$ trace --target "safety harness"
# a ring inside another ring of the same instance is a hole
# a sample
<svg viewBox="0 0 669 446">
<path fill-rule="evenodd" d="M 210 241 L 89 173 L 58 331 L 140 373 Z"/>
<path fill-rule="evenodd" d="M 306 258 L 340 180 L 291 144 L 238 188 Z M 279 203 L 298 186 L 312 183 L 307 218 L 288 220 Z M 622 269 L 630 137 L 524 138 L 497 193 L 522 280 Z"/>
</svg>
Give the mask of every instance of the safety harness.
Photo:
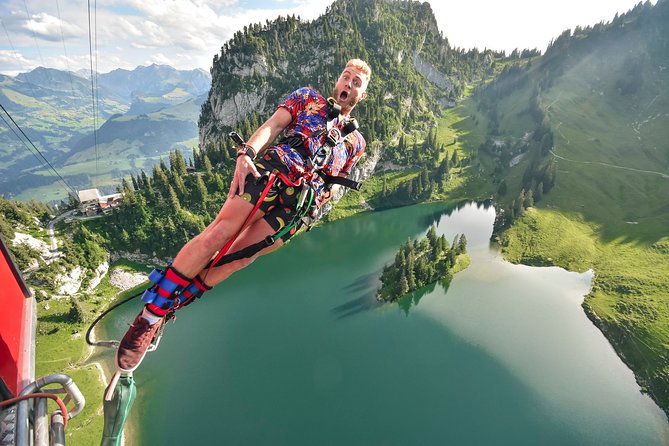
<svg viewBox="0 0 669 446">
<path fill-rule="evenodd" d="M 305 146 L 305 141 L 301 136 L 297 135 L 290 137 L 285 137 L 280 140 L 280 144 L 286 144 L 295 150 L 307 161 L 308 175 L 313 173 L 321 177 L 325 183 L 325 187 L 329 190 L 333 184 L 337 184 L 349 188 L 356 190 L 360 190 L 362 183 L 345 178 L 326 174 L 323 169 L 331 159 L 333 148 L 338 144 L 344 141 L 347 136 L 359 128 L 359 124 L 355 118 L 342 118 L 341 113 L 341 106 L 331 97 L 327 99 L 328 107 L 328 120 L 325 128 L 308 137 L 317 141 L 325 134 L 324 140 L 319 149 L 312 155 L 309 154 Z"/>
<path fill-rule="evenodd" d="M 312 155 L 307 152 L 304 139 L 300 136 L 284 137 L 279 143 L 287 144 L 301 155 L 307 162 L 307 168 L 304 175 L 294 181 L 282 172 L 275 170 L 268 174 L 267 183 L 255 205 L 238 232 L 225 244 L 214 258 L 206 266 L 204 277 L 187 278 L 170 265 L 164 270 L 154 269 L 149 275 L 149 279 L 154 285 L 142 294 L 142 300 L 163 310 L 168 310 L 169 314 L 201 297 L 204 292 L 210 289 L 204 282 L 211 269 L 234 261 L 252 257 L 264 249 L 271 246 L 288 233 L 301 225 L 306 225 L 309 229 L 315 218 L 318 210 L 316 203 L 316 194 L 311 184 L 316 175 L 324 181 L 326 190 L 330 190 L 332 185 L 336 184 L 357 190 L 361 189 L 361 183 L 345 178 L 326 174 L 323 170 L 330 160 L 335 146 L 343 142 L 345 138 L 359 127 L 356 118 L 342 118 L 340 105 L 332 98 L 328 98 L 328 120 L 326 128 L 310 136 L 317 142 L 324 136 L 319 149 Z M 302 189 L 297 205 L 295 215 L 287 224 L 274 234 L 257 243 L 232 253 L 228 253 L 229 249 L 249 223 L 261 204 L 277 181 L 283 184 L 278 187 L 293 187 Z M 240 146 L 239 155 L 247 155 L 251 152 L 256 152 L 235 132 L 230 132 L 229 136 Z"/>
</svg>

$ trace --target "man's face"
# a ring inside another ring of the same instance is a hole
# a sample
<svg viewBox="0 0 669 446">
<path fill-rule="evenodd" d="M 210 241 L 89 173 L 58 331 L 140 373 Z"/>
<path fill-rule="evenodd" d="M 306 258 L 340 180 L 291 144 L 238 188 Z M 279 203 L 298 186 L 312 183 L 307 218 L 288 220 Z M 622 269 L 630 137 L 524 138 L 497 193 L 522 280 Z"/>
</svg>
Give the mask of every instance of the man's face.
<svg viewBox="0 0 669 446">
<path fill-rule="evenodd" d="M 344 69 L 335 85 L 333 95 L 337 103 L 341 105 L 343 114 L 348 114 L 360 100 L 365 98 L 368 79 L 366 75 L 356 68 L 349 66 Z"/>
</svg>

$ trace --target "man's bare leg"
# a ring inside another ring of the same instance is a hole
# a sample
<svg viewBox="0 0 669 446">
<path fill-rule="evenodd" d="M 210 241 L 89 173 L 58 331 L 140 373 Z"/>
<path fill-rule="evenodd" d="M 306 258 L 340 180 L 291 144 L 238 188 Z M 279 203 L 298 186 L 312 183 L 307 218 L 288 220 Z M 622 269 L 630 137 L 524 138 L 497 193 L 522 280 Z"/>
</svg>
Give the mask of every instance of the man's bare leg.
<svg viewBox="0 0 669 446">
<path fill-rule="evenodd" d="M 186 277 L 194 277 L 229 240 L 237 233 L 252 210 L 254 205 L 235 195 L 226 201 L 215 220 L 201 233 L 184 245 L 173 261 L 172 266 Z M 250 223 L 251 225 L 263 216 L 263 212 L 257 211 Z"/>
<path fill-rule="evenodd" d="M 212 256 L 226 244 L 239 230 L 254 206 L 236 195 L 227 200 L 215 220 L 203 232 L 193 239 L 182 248 L 169 269 L 165 273 L 165 277 L 172 276 L 173 281 L 181 281 L 181 286 L 186 286 L 205 265 L 211 260 Z M 141 363 L 153 338 L 164 321 L 164 316 L 168 311 L 152 303 L 147 305 L 137 317 L 121 341 L 116 354 L 117 367 L 122 371 L 127 373 L 135 370 Z M 247 229 L 240 234 L 240 239 L 244 239 L 243 235 L 248 234 L 258 238 L 260 231 L 254 229 L 259 221 L 269 226 L 264 220 L 258 220 L 265 214 L 259 210 L 253 217 Z M 252 260 L 245 259 L 234 265 L 225 267 L 223 272 L 213 273 L 212 279 L 218 282 L 232 273 L 234 268 L 241 268 L 249 264 Z M 238 245 L 245 242 L 238 240 Z M 270 234 L 275 232 L 270 228 Z"/>
<path fill-rule="evenodd" d="M 212 287 L 221 282 L 235 272 L 240 270 L 249 265 L 256 259 L 277 249 L 283 244 L 283 240 L 277 240 L 274 244 L 266 248 L 249 258 L 237 260 L 220 266 L 212 268 L 208 271 L 205 269 L 198 274 L 203 280 L 207 286 Z M 275 234 L 276 231 L 264 219 L 260 219 L 244 230 L 230 248 L 230 253 L 238 251 L 263 240 L 268 236 Z"/>
</svg>

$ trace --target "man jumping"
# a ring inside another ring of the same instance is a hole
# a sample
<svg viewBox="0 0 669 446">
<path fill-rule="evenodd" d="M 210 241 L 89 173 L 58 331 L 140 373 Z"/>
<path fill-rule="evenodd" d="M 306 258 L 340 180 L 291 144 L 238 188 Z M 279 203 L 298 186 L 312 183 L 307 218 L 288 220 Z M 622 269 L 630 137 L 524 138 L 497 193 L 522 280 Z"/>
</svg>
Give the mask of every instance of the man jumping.
<svg viewBox="0 0 669 446">
<path fill-rule="evenodd" d="M 351 59 L 346 65 L 335 84 L 332 97 L 327 100 L 311 87 L 300 88 L 288 96 L 269 119 L 256 130 L 246 143 L 240 145 L 235 169 L 228 196 L 215 220 L 201 233 L 185 244 L 164 272 L 156 270 L 148 277 L 154 283 L 141 298 L 147 303 L 121 341 L 116 354 L 117 366 L 121 372 L 132 372 L 139 366 L 160 326 L 165 322 L 166 315 L 197 298 L 235 272 L 247 266 L 257 258 L 278 248 L 295 233 L 299 225 L 295 223 L 304 211 L 305 193 L 309 193 L 310 200 L 317 209 L 329 199 L 341 178 L 346 178 L 365 151 L 366 143 L 362 135 L 351 125 L 350 114 L 358 102 L 366 97 L 366 91 L 371 75 L 371 67 L 361 59 Z M 241 252 L 269 238 L 274 242 L 248 256 L 218 265 L 216 254 L 225 246 L 229 253 Z M 270 145 L 283 131 L 283 136 L 276 145 Z"/>
</svg>

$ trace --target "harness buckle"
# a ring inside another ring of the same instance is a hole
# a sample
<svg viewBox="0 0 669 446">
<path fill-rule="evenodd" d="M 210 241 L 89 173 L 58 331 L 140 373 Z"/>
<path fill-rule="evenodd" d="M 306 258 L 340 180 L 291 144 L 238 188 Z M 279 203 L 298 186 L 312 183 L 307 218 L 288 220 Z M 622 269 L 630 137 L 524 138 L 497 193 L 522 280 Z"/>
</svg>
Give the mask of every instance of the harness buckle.
<svg viewBox="0 0 669 446">
<path fill-rule="evenodd" d="M 328 97 L 327 101 L 329 105 L 328 114 L 328 120 L 333 120 L 337 118 L 341 113 L 342 107 L 336 101 L 333 97 Z"/>
</svg>

